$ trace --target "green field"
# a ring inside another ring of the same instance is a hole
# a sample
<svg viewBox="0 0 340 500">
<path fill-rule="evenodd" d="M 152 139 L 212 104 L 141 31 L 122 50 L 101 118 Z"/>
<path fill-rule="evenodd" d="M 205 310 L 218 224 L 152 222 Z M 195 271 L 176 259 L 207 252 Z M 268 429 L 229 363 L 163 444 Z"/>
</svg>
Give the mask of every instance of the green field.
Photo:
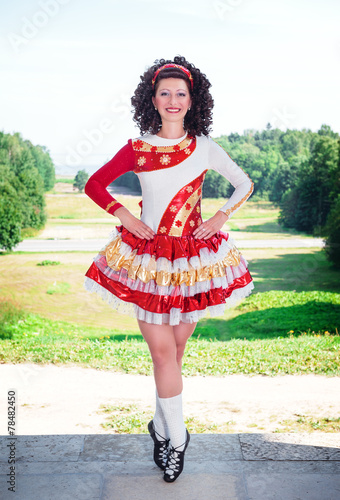
<svg viewBox="0 0 340 500">
<path fill-rule="evenodd" d="M 233 236 L 247 260 L 255 285 L 253 293 L 238 306 L 227 310 L 223 317 L 214 319 L 208 316 L 200 321 L 192 338 L 189 342 L 183 369 L 186 375 L 205 374 L 224 375 L 230 373 L 259 373 L 271 375 L 279 373 L 320 373 L 339 376 L 340 272 L 334 270 L 326 259 L 323 251 L 317 248 L 263 249 L 242 249 L 242 239 L 285 239 L 308 236 L 282 230 L 277 222 L 278 210 L 268 202 L 255 202 L 249 201 L 223 229 Z M 78 363 L 88 366 L 137 373 L 152 373 L 150 356 L 134 319 L 117 313 L 98 297 L 85 291 L 83 287 L 84 274 L 92 261 L 94 252 L 64 252 L 60 253 L 5 253 L 0 256 L 0 358 L 1 362 Z M 66 231 L 76 222 L 79 231 L 87 231 L 97 238 L 109 233 L 118 221 L 99 208 L 85 196 L 70 192 L 70 183 L 57 183 L 53 193 L 47 195 L 49 219 L 45 231 Z M 214 213 L 222 204 L 222 200 L 203 200 L 204 219 Z M 139 197 L 120 195 L 119 199 L 138 216 Z M 45 237 L 43 230 L 38 237 Z"/>
</svg>

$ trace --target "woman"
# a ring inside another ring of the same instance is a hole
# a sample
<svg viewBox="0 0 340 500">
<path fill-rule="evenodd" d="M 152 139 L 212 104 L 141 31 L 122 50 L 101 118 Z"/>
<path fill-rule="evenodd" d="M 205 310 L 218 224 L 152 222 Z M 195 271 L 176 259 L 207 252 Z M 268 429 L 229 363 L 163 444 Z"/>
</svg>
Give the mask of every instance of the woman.
<svg viewBox="0 0 340 500">
<path fill-rule="evenodd" d="M 116 308 L 122 305 L 127 313 L 130 309 L 137 319 L 142 334 L 149 347 L 153 363 L 156 388 L 156 412 L 148 428 L 154 443 L 154 461 L 164 472 L 164 481 L 174 482 L 183 470 L 184 456 L 190 437 L 183 420 L 182 403 L 182 359 L 187 341 L 192 334 L 198 321 L 208 309 L 212 316 L 221 315 L 226 306 L 250 294 L 253 287 L 252 278 L 247 268 L 247 263 L 228 234 L 220 231 L 225 222 L 236 212 L 252 193 L 253 184 L 247 175 L 209 135 L 212 118 L 213 100 L 209 92 L 210 84 L 205 75 L 182 57 L 177 56 L 173 61 L 159 60 L 144 73 L 131 101 L 134 108 L 134 120 L 140 128 L 141 137 L 131 140 L 106 164 L 89 179 L 85 191 L 99 206 L 120 219 L 121 225 L 114 229 L 111 241 L 97 256 L 86 274 L 86 288 L 99 294 Z M 200 207 L 203 180 L 208 169 L 214 169 L 228 179 L 235 188 L 228 202 L 206 221 L 202 221 Z M 118 177 L 128 171 L 134 171 L 140 179 L 143 200 L 141 218 L 137 218 L 109 194 L 106 187 Z"/>
</svg>

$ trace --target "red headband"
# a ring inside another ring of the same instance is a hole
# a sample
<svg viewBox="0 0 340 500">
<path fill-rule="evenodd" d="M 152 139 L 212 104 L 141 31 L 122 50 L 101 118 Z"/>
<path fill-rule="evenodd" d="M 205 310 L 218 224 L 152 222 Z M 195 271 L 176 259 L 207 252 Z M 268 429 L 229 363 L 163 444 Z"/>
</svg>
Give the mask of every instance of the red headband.
<svg viewBox="0 0 340 500">
<path fill-rule="evenodd" d="M 160 67 L 155 71 L 152 81 L 152 87 L 154 87 L 156 79 L 159 73 L 164 69 L 171 68 L 175 68 L 179 69 L 185 73 L 188 77 L 190 81 L 191 87 L 191 91 L 193 88 L 193 79 L 191 73 L 188 69 L 183 66 L 177 64 L 169 63 L 170 64 L 166 64 Z"/>
</svg>

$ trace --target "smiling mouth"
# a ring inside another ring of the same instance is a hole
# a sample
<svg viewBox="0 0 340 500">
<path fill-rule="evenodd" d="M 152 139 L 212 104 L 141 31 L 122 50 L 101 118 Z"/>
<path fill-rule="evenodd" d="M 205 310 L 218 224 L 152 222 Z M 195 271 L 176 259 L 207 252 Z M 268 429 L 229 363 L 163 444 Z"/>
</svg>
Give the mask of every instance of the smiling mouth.
<svg viewBox="0 0 340 500">
<path fill-rule="evenodd" d="M 176 113 L 180 112 L 180 109 L 178 108 L 166 108 L 166 111 L 172 113 Z"/>
</svg>

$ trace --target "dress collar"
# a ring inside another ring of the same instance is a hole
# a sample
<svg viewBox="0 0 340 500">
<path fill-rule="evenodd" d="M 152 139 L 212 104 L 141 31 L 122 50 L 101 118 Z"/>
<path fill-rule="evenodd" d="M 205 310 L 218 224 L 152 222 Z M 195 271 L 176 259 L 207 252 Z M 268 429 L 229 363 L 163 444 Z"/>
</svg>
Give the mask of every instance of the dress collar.
<svg viewBox="0 0 340 500">
<path fill-rule="evenodd" d="M 145 142 L 154 146 L 170 146 L 178 144 L 184 140 L 187 136 L 187 131 L 182 137 L 175 139 L 169 139 L 160 137 L 156 135 L 150 134 L 145 135 L 139 138 L 141 140 Z"/>
</svg>

